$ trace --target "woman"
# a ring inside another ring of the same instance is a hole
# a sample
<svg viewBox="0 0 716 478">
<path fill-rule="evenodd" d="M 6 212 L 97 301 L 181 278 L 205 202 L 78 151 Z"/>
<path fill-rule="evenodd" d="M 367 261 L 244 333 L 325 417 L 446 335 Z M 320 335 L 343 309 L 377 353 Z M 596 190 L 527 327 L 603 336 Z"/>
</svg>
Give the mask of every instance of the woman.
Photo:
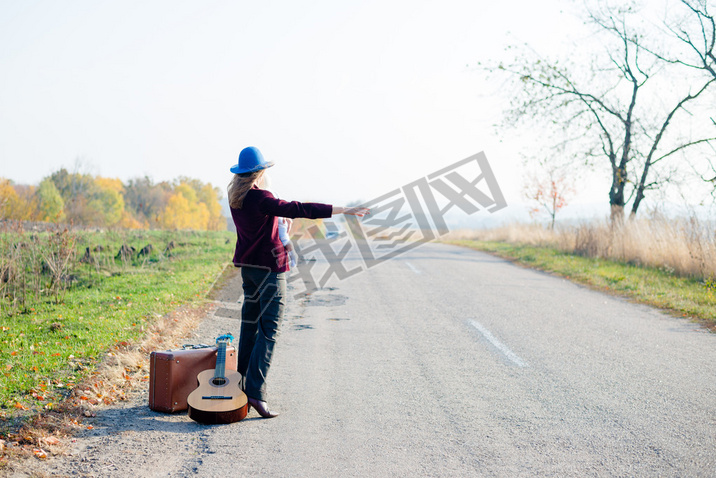
<svg viewBox="0 0 716 478">
<path fill-rule="evenodd" d="M 228 188 L 229 203 L 233 220 L 237 231 L 237 239 L 233 261 L 236 267 L 241 267 L 244 295 L 238 357 L 238 371 L 243 377 L 243 388 L 248 398 L 249 406 L 254 408 L 265 419 L 278 415 L 269 410 L 266 400 L 266 377 L 269 370 L 277 332 L 285 307 L 286 281 L 285 274 L 289 269 L 289 258 L 278 232 L 278 217 L 328 218 L 335 214 L 348 214 L 362 216 L 369 213 L 368 208 L 347 208 L 317 203 L 288 202 L 275 198 L 270 192 L 260 188 L 263 173 L 274 164 L 265 160 L 257 147 L 247 147 L 241 151 L 237 164 L 230 168 L 234 176 Z"/>
</svg>

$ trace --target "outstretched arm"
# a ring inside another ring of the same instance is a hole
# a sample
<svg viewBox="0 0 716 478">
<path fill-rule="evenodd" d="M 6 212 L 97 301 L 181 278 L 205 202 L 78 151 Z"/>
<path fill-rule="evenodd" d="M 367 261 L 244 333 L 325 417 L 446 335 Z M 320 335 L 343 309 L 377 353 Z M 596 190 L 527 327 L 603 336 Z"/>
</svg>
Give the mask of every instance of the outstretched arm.
<svg viewBox="0 0 716 478">
<path fill-rule="evenodd" d="M 354 215 L 362 217 L 365 215 L 370 214 L 370 210 L 365 207 L 346 207 L 332 206 L 332 215 L 341 214 Z"/>
<path fill-rule="evenodd" d="M 353 215 L 361 217 L 371 212 L 367 207 L 342 207 L 319 203 L 303 203 L 295 201 L 290 202 L 275 198 L 269 191 L 263 190 L 258 190 L 257 194 L 264 196 L 260 199 L 259 206 L 259 210 L 263 213 L 268 215 L 291 218 L 302 217 L 314 219 L 321 218 L 327 218 L 332 215 L 341 214 Z"/>
</svg>

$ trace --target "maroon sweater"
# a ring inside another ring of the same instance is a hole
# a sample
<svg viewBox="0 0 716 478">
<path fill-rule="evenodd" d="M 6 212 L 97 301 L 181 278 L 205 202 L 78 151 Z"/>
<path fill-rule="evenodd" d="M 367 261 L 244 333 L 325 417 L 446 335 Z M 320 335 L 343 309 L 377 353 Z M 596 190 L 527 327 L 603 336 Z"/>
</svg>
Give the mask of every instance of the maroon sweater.
<svg viewBox="0 0 716 478">
<path fill-rule="evenodd" d="M 250 265 L 270 268 L 274 272 L 284 272 L 290 270 L 288 255 L 278 236 L 278 217 L 296 218 L 301 217 L 314 219 L 332 217 L 332 205 L 316 203 L 302 203 L 295 201 L 289 202 L 275 198 L 271 192 L 254 187 L 246 195 L 241 209 L 231 208 L 231 213 L 237 232 L 237 238 L 233 262 L 236 267 L 243 265 Z"/>
</svg>

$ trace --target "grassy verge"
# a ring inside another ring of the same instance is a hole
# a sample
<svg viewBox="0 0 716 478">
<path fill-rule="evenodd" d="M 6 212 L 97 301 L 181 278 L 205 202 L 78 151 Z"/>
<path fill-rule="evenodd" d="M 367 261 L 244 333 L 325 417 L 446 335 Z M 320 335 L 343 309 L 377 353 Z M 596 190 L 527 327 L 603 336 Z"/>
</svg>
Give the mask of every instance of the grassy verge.
<svg viewBox="0 0 716 478">
<path fill-rule="evenodd" d="M 29 416 L 40 411 L 53 409 L 79 383 L 95 370 L 102 358 L 141 339 L 158 318 L 182 305 L 201 303 L 207 291 L 231 256 L 233 245 L 229 232 L 143 232 L 113 239 L 104 233 L 85 233 L 78 242 L 79 254 L 92 244 L 103 243 L 108 250 L 106 263 L 112 262 L 112 267 L 99 267 L 95 264 L 85 264 L 73 272 L 74 283 L 63 295 L 59 303 L 50 296 L 26 305 L 21 311 L 2 315 L 0 337 L 0 418 L 7 421 L 20 416 Z M 154 243 L 154 251 L 141 257 L 135 255 L 133 259 L 113 259 L 120 244 L 129 244 L 138 250 L 148 243 Z M 164 247 L 173 242 L 171 251 Z"/>
<path fill-rule="evenodd" d="M 501 242 L 466 240 L 454 240 L 447 243 L 464 246 L 494 254 L 526 266 L 554 273 L 579 283 L 667 310 L 679 316 L 691 318 L 703 324 L 711 330 L 716 332 L 716 284 L 712 281 L 678 277 L 669 271 L 651 267 L 638 266 L 609 260 L 584 257 L 560 251 L 550 247 L 541 247 Z"/>
</svg>

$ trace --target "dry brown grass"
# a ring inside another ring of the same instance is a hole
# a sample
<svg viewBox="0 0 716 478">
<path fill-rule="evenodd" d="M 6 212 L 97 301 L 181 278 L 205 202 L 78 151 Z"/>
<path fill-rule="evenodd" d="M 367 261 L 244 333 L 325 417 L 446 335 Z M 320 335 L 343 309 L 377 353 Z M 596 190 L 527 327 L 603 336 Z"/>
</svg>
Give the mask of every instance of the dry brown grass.
<svg viewBox="0 0 716 478">
<path fill-rule="evenodd" d="M 607 221 L 595 221 L 574 226 L 558 226 L 554 231 L 537 224 L 515 224 L 487 230 L 458 230 L 449 234 L 448 239 L 468 239 L 554 247 L 561 251 L 589 257 L 596 257 L 663 269 L 681 277 L 691 277 L 699 279 L 716 280 L 716 234 L 713 225 L 694 218 L 672 219 L 657 216 L 646 219 L 629 220 L 619 226 L 613 226 Z"/>
</svg>

